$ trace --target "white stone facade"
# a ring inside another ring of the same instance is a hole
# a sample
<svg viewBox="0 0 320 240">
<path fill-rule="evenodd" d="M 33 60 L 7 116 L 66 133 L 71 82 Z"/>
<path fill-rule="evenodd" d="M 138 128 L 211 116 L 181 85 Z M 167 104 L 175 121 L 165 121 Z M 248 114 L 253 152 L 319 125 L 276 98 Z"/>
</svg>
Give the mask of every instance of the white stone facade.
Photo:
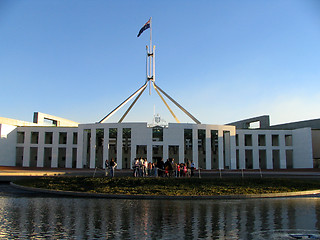
<svg viewBox="0 0 320 240">
<path fill-rule="evenodd" d="M 5 124 L 0 124 L 1 139 L 0 144 L 0 165 L 5 166 L 39 167 L 52 168 L 104 168 L 104 160 L 113 158 L 117 161 L 118 169 L 126 169 L 131 168 L 133 159 L 137 157 L 147 158 L 148 162 L 156 161 L 160 159 L 174 158 L 176 163 L 180 163 L 188 159 L 194 161 L 196 168 L 208 169 L 280 169 L 303 168 L 313 168 L 312 136 L 310 128 L 305 128 L 290 130 L 236 129 L 236 126 L 221 125 L 171 123 L 166 127 L 150 127 L 145 123 L 98 123 L 96 124 L 80 124 L 76 127 L 38 126 L 16 126 Z"/>
</svg>

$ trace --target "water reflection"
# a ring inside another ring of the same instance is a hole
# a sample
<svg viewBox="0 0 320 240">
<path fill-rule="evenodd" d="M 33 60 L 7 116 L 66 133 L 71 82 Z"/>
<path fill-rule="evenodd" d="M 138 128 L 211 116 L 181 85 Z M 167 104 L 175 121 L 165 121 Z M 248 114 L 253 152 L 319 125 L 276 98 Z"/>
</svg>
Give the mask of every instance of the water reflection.
<svg viewBox="0 0 320 240">
<path fill-rule="evenodd" d="M 1 197 L 0 202 L 0 238 L 11 239 L 49 238 L 58 239 L 202 239 L 272 239 L 275 235 L 288 234 L 282 239 L 294 239 L 291 234 L 306 232 L 317 234 L 320 226 L 320 198 L 271 199 L 251 200 L 201 201 L 127 200 L 93 199 L 65 198 L 38 198 L 26 197 L 22 198 L 8 197 Z"/>
</svg>

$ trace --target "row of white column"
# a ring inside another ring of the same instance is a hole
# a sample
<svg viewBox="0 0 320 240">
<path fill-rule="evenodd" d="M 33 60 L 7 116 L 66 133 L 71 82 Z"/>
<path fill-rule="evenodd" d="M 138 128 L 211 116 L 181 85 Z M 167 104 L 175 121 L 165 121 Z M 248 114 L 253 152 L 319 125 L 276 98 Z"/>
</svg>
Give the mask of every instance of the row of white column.
<svg viewBox="0 0 320 240">
<path fill-rule="evenodd" d="M 78 145 L 83 147 L 78 148 L 77 168 L 82 168 L 86 163 L 87 138 L 88 130 L 91 131 L 90 146 L 90 151 L 89 168 L 95 168 L 96 150 L 96 128 L 79 130 L 78 138 Z M 232 169 L 236 169 L 235 150 L 235 136 L 228 134 L 228 140 L 224 142 L 224 130 L 218 130 L 218 161 L 219 169 L 223 169 L 225 165 L 224 160 L 225 158 L 228 163 L 226 164 Z M 135 140 L 134 136 L 131 136 L 131 152 L 130 167 L 132 166 L 132 162 L 136 157 L 136 150 L 138 145 L 147 145 L 147 161 L 152 163 L 152 154 L 153 146 L 158 145 L 163 145 L 163 159 L 166 160 L 169 156 L 169 146 L 179 146 L 179 163 L 184 162 L 184 137 L 183 133 L 181 139 L 178 144 L 166 144 L 163 142 L 153 142 L 151 137 L 147 144 L 138 144 Z M 117 168 L 122 170 L 122 154 L 123 128 L 117 128 Z M 206 161 L 205 169 L 212 169 L 211 158 L 211 129 L 206 129 Z M 192 138 L 193 145 L 192 150 L 192 159 L 197 169 L 198 167 L 198 129 L 193 129 Z M 104 162 L 109 156 L 109 128 L 104 128 L 103 158 L 102 166 L 104 166 Z"/>
<path fill-rule="evenodd" d="M 45 139 L 45 132 L 39 132 L 39 138 L 37 142 L 41 144 L 31 144 L 31 131 L 25 131 L 25 142 L 22 144 L 17 144 L 17 147 L 23 147 L 23 160 L 22 167 L 30 167 L 30 150 L 33 146 L 37 148 L 37 162 L 36 167 L 44 167 L 44 148 L 52 148 L 51 161 L 51 168 L 58 168 L 58 156 L 59 148 L 66 148 L 66 156 L 65 168 L 72 168 L 72 156 L 73 148 L 77 148 L 77 145 L 73 144 L 73 132 L 67 132 L 67 144 L 59 144 L 59 132 L 53 132 L 52 140 L 52 144 L 43 144 Z"/>
<path fill-rule="evenodd" d="M 246 169 L 246 157 L 245 150 L 252 150 L 253 169 L 257 169 L 261 168 L 259 161 L 260 156 L 259 155 L 259 150 L 266 150 L 266 169 L 274 169 L 273 162 L 273 150 L 279 150 L 280 156 L 280 169 L 286 169 L 287 167 L 286 150 L 291 150 L 294 148 L 291 146 L 285 146 L 285 134 L 279 134 L 279 146 L 272 146 L 272 134 L 265 134 L 266 141 L 265 146 L 258 146 L 258 134 L 252 134 L 252 146 L 245 146 L 245 133 L 241 134 L 238 133 L 238 137 L 239 145 L 237 148 L 239 149 L 239 169 Z"/>
</svg>

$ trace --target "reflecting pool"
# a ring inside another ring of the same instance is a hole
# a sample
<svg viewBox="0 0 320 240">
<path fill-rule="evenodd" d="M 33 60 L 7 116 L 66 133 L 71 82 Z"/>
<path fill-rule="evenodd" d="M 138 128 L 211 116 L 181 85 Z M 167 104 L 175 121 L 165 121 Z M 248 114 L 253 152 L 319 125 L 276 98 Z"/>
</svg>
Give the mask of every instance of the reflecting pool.
<svg viewBox="0 0 320 240">
<path fill-rule="evenodd" d="M 34 195 L 25 196 L 0 194 L 0 239 L 7 239 L 149 239 L 300 239 L 319 239 L 320 221 L 320 198 L 298 198 L 235 200 L 190 200 L 186 201 L 176 200 L 123 200 L 55 197 L 50 197 Z"/>
</svg>

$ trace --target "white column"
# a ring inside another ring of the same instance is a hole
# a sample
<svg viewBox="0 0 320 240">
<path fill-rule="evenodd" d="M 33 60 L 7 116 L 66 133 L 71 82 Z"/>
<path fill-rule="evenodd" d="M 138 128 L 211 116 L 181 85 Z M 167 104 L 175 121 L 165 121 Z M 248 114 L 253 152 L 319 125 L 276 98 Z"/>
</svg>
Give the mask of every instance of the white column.
<svg viewBox="0 0 320 240">
<path fill-rule="evenodd" d="M 151 143 L 149 142 L 147 146 L 147 160 L 148 162 L 152 162 L 152 149 L 153 151 L 152 146 L 153 148 L 152 141 Z M 166 159 L 163 160 L 166 161 Z"/>
<path fill-rule="evenodd" d="M 273 169 L 273 161 L 272 157 L 273 159 L 272 150 L 272 145 L 271 134 L 266 134 L 266 155 L 267 169 Z"/>
<path fill-rule="evenodd" d="M 169 158 L 169 153 L 168 155 L 169 149 L 168 150 L 169 146 L 166 144 L 164 144 L 163 147 L 163 159 L 165 159 L 165 160 Z M 177 161 L 175 158 L 175 163 Z"/>
<path fill-rule="evenodd" d="M 96 151 L 96 128 L 92 128 L 94 129 L 91 129 L 90 148 L 90 159 L 89 168 L 95 168 Z"/>
<path fill-rule="evenodd" d="M 38 148 L 37 165 L 37 167 L 44 167 L 44 138 L 45 132 L 43 131 L 39 131 Z"/>
<path fill-rule="evenodd" d="M 230 132 L 230 162 L 231 166 L 229 167 L 233 170 L 236 169 L 236 134 L 235 130 Z"/>
<path fill-rule="evenodd" d="M 183 138 L 179 145 L 179 159 L 176 159 L 175 162 L 178 163 L 183 163 L 184 161 L 184 138 Z"/>
<path fill-rule="evenodd" d="M 244 134 L 242 133 L 238 133 L 239 147 L 239 168 L 241 169 L 245 169 L 245 149 L 244 138 Z"/>
<path fill-rule="evenodd" d="M 218 130 L 218 148 L 219 154 L 218 158 L 219 162 L 218 169 L 224 169 L 224 160 L 223 145 L 224 145 L 223 140 L 223 130 Z"/>
<path fill-rule="evenodd" d="M 258 134 L 254 133 L 252 134 L 252 138 L 253 154 L 253 169 L 258 169 L 260 168 L 259 159 L 258 141 Z"/>
<path fill-rule="evenodd" d="M 197 128 L 193 128 L 192 131 L 192 144 L 193 142 L 192 146 L 193 156 L 193 161 L 196 169 L 197 167 L 198 169 L 198 130 Z"/>
<path fill-rule="evenodd" d="M 279 138 L 280 154 L 280 169 L 285 169 L 287 168 L 286 159 L 285 141 L 285 135 L 283 134 L 279 134 Z"/>
<path fill-rule="evenodd" d="M 206 129 L 206 141 L 205 139 L 206 143 L 206 169 L 209 170 L 210 170 L 212 166 L 211 161 L 211 155 L 212 151 L 211 146 L 212 148 L 211 143 L 211 129 Z"/>
<path fill-rule="evenodd" d="M 131 158 L 130 167 L 131 169 L 134 162 L 135 157 L 136 159 L 136 146 L 135 141 L 134 143 L 132 137 L 131 140 Z"/>
<path fill-rule="evenodd" d="M 117 169 L 122 169 L 122 153 L 123 143 L 122 145 L 123 139 L 122 141 L 123 137 L 123 130 L 120 126 L 118 129 L 117 127 Z"/>
<path fill-rule="evenodd" d="M 23 167 L 29 167 L 30 165 L 30 151 L 31 133 L 28 131 L 25 132 L 24 144 L 23 161 Z"/>
<path fill-rule="evenodd" d="M 58 166 L 58 154 L 59 138 L 59 132 L 55 131 L 53 131 L 53 139 L 52 152 L 52 156 L 51 167 L 53 168 L 57 168 Z"/>
<path fill-rule="evenodd" d="M 85 144 L 84 143 L 84 130 L 82 128 L 78 128 L 77 145 L 77 159 L 76 168 L 83 168 L 83 160 Z"/>
<path fill-rule="evenodd" d="M 67 137 L 66 152 L 66 163 L 65 167 L 68 168 L 72 168 L 72 155 L 73 139 L 73 132 L 68 131 L 67 133 Z"/>
</svg>

